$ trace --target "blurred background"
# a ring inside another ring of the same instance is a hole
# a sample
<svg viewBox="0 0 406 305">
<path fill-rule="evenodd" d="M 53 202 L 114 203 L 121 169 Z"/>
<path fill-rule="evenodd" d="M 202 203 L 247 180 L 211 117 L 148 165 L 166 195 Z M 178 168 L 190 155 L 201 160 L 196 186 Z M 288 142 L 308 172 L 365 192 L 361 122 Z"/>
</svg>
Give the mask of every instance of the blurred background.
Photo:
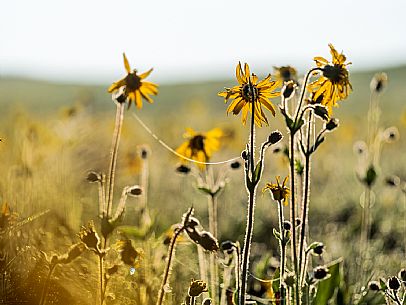
<svg viewBox="0 0 406 305">
<path fill-rule="evenodd" d="M 163 140 L 173 148 L 180 146 L 186 126 L 202 132 L 217 127 L 223 128 L 222 150 L 213 156 L 213 162 L 237 157 L 246 144 L 248 129 L 242 126 L 239 117 L 225 116 L 226 105 L 216 93 L 235 84 L 235 67 L 238 61 L 250 63 L 251 70 L 261 77 L 273 72 L 273 66 L 293 65 L 301 76 L 314 65 L 313 56 L 330 57 L 328 44 L 332 43 L 347 56 L 353 93 L 333 111 L 340 122 L 340 128 L 329 136 L 316 155 L 313 168 L 310 218 L 312 239 L 325 242 L 327 249 L 326 262 L 343 255 L 350 266 L 355 254 L 351 247 L 358 242 L 361 213 L 360 200 L 364 190 L 356 175 L 360 165 L 358 156 L 353 149 L 354 143 L 367 137 L 367 115 L 370 99 L 370 81 L 376 72 L 387 72 L 389 83 L 380 101 L 382 131 L 394 125 L 400 132 L 399 140 L 383 147 L 376 185 L 371 238 L 372 256 L 368 260 L 376 275 L 389 275 L 405 265 L 406 233 L 406 207 L 405 190 L 387 183 L 388 176 L 395 175 L 404 183 L 406 179 L 406 105 L 406 76 L 405 1 L 289 1 L 203 1 L 49 1 L 2 1 L 0 13 L 0 123 L 0 202 L 6 202 L 23 218 L 48 209 L 53 218 L 39 219 L 29 224 L 47 238 L 35 240 L 43 251 L 66 247 L 77 239 L 75 233 L 88 220 L 97 218 L 97 188 L 84 181 L 88 170 L 107 170 L 115 108 L 107 89 L 110 84 L 125 75 L 121 53 L 126 53 L 132 67 L 141 72 L 154 68 L 148 80 L 161 85 L 152 105 L 145 103 L 142 111 L 133 107 L 126 112 L 118 162 L 117 196 L 123 186 L 140 183 L 141 167 L 139 145 L 148 146 L 149 180 L 148 205 L 154 220 L 153 230 L 157 236 L 165 232 L 170 225 L 179 221 L 182 214 L 191 204 L 207 228 L 207 198 L 197 191 L 194 177 L 175 173 L 179 160 L 150 136 L 132 116 L 133 111 Z M 243 173 L 240 169 L 229 172 L 227 185 L 219 198 L 219 240 L 243 240 L 246 206 L 246 193 L 243 184 Z M 253 256 L 268 251 L 270 256 L 278 256 L 276 241 L 270 233 L 277 224 L 276 205 L 266 195 L 258 197 Z M 287 161 L 282 143 L 278 151 L 268 150 L 263 183 L 273 180 L 276 175 L 287 176 Z M 278 112 L 276 118 L 270 118 L 270 126 L 258 130 L 258 142 L 264 141 L 272 130 L 279 129 L 286 136 L 282 117 Z M 125 224 L 137 223 L 137 199 L 130 199 Z M 180 271 L 186 279 L 197 272 L 197 266 L 191 265 Z M 218 165 L 214 169 L 215 175 L 225 169 Z"/>
</svg>

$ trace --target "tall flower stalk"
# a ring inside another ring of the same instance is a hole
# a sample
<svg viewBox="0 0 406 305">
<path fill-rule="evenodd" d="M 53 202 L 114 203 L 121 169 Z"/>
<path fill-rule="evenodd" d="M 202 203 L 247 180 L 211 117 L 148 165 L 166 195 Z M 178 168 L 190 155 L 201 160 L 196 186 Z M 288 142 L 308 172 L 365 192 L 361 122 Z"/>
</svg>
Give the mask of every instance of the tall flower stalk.
<svg viewBox="0 0 406 305">
<path fill-rule="evenodd" d="M 251 247 L 253 232 L 255 205 L 255 199 L 258 183 L 260 182 L 264 166 L 263 161 L 265 149 L 270 145 L 278 142 L 283 137 L 279 132 L 275 132 L 270 136 L 266 142 L 261 145 L 259 160 L 256 163 L 255 154 L 255 125 L 262 127 L 263 124 L 268 125 L 268 121 L 263 111 L 262 106 L 268 109 L 275 116 L 274 107 L 269 99 L 280 95 L 273 91 L 279 86 L 279 82 L 271 81 L 271 75 L 269 75 L 263 80 L 258 82 L 258 77 L 254 74 L 251 75 L 248 64 L 244 64 L 244 73 L 239 62 L 236 69 L 236 75 L 239 85 L 232 88 L 227 88 L 218 95 L 224 97 L 226 102 L 230 99 L 233 99 L 226 112 L 236 115 L 242 112 L 242 122 L 245 125 L 249 111 L 251 115 L 249 140 L 246 150 L 241 154 L 244 160 L 245 178 L 245 183 L 248 196 L 247 219 L 244 243 L 242 252 L 241 273 L 240 285 L 238 295 L 238 301 L 240 305 L 245 305 L 250 251 Z"/>
</svg>

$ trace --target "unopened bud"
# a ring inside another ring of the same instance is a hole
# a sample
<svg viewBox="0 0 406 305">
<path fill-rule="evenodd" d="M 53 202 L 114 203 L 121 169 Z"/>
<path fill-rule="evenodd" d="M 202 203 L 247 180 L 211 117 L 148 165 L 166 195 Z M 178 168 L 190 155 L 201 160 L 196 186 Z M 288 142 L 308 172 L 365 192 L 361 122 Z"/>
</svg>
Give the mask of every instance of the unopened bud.
<svg viewBox="0 0 406 305">
<path fill-rule="evenodd" d="M 292 226 L 290 222 L 290 221 L 285 220 L 283 223 L 284 230 L 290 231 Z"/>
<path fill-rule="evenodd" d="M 325 121 L 328 121 L 329 119 L 328 109 L 325 106 L 321 105 L 318 105 L 314 106 L 314 114 L 316 115 Z"/>
<path fill-rule="evenodd" d="M 177 167 L 176 170 L 178 173 L 187 174 L 192 170 L 187 166 L 185 165 L 181 165 Z"/>
<path fill-rule="evenodd" d="M 241 165 L 242 164 L 238 161 L 235 161 L 231 163 L 230 166 L 232 169 L 239 169 Z"/>
<path fill-rule="evenodd" d="M 294 96 L 295 90 L 297 86 L 294 81 L 290 80 L 292 81 L 285 82 L 285 83 L 281 91 L 282 94 L 285 99 L 288 100 Z"/>
<path fill-rule="evenodd" d="M 326 130 L 331 131 L 335 129 L 339 126 L 339 120 L 335 118 L 330 118 L 330 119 L 325 125 Z"/>
<path fill-rule="evenodd" d="M 388 283 L 389 288 L 396 291 L 397 290 L 399 289 L 401 284 L 399 280 L 396 276 L 392 276 L 394 277 L 389 278 Z"/>
<path fill-rule="evenodd" d="M 326 278 L 329 274 L 327 268 L 323 266 L 318 266 L 313 270 L 314 278 L 318 280 L 321 280 Z"/>
<path fill-rule="evenodd" d="M 127 191 L 127 194 L 133 196 L 140 196 L 142 193 L 142 188 L 140 186 L 136 185 L 135 186 L 129 187 Z"/>
<path fill-rule="evenodd" d="M 101 179 L 102 179 L 100 174 L 94 171 L 90 171 L 92 172 L 89 172 L 86 178 L 86 179 L 88 182 L 93 183 L 101 181 Z"/>
<path fill-rule="evenodd" d="M 374 291 L 379 291 L 380 289 L 379 283 L 376 281 L 372 281 L 370 282 L 369 282 L 368 286 L 369 290 Z"/>
<path fill-rule="evenodd" d="M 279 142 L 283 137 L 282 133 L 277 130 L 275 131 L 274 131 L 270 134 L 268 138 L 268 142 L 271 144 L 275 144 Z"/>
<path fill-rule="evenodd" d="M 380 93 L 384 91 L 384 90 L 387 86 L 388 81 L 388 77 L 386 73 L 378 73 L 376 74 L 375 74 L 371 81 L 370 86 L 371 91 L 376 93 Z"/>
</svg>

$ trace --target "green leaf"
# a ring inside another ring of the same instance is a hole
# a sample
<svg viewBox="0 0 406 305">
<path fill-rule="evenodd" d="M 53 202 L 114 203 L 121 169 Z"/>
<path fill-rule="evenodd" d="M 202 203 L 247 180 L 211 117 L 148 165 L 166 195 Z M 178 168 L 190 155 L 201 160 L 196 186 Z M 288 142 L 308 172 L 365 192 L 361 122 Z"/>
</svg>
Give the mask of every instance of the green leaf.
<svg viewBox="0 0 406 305">
<path fill-rule="evenodd" d="M 280 270 L 281 269 L 277 268 L 274 273 L 273 277 L 272 278 L 272 288 L 274 292 L 279 292 L 280 286 Z"/>
<path fill-rule="evenodd" d="M 342 259 L 339 259 L 328 266 L 330 277 L 318 283 L 317 288 L 317 292 L 315 297 L 313 300 L 312 305 L 327 305 L 329 301 L 334 296 L 335 292 L 339 287 L 342 276 Z"/>
<path fill-rule="evenodd" d="M 379 305 L 386 304 L 385 298 L 383 293 L 378 291 L 373 291 L 367 290 L 369 291 L 364 292 L 361 298 L 358 300 L 357 305 Z"/>
<path fill-rule="evenodd" d="M 213 192 L 209 189 L 205 187 L 197 187 L 198 189 L 199 190 L 204 193 L 209 195 L 213 195 Z"/>
<path fill-rule="evenodd" d="M 262 161 L 259 161 L 256 165 L 254 172 L 254 176 L 253 180 L 254 184 L 257 184 L 259 181 L 261 176 L 262 170 Z"/>
<path fill-rule="evenodd" d="M 146 232 L 145 228 L 141 228 L 134 226 L 121 226 L 116 229 L 121 233 L 123 233 L 129 236 L 131 236 L 135 238 L 140 238 L 145 236 Z"/>
<path fill-rule="evenodd" d="M 279 240 L 281 240 L 281 236 L 279 231 L 277 231 L 274 227 L 273 231 L 273 235 Z"/>
</svg>

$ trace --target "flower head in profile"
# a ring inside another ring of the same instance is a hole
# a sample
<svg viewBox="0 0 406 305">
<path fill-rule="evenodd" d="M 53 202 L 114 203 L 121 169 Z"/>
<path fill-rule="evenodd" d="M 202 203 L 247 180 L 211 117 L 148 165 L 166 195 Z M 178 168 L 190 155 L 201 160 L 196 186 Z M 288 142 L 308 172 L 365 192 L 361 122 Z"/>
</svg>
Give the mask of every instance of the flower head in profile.
<svg viewBox="0 0 406 305">
<path fill-rule="evenodd" d="M 267 183 L 263 190 L 264 193 L 268 189 L 272 195 L 273 199 L 277 201 L 283 201 L 286 206 L 288 204 L 287 200 L 289 196 L 290 192 L 290 190 L 286 185 L 286 183 L 288 179 L 288 177 L 286 177 L 283 181 L 281 185 L 280 182 L 280 176 L 276 176 L 276 183 Z"/>
<path fill-rule="evenodd" d="M 149 95 L 157 95 L 158 92 L 157 85 L 153 83 L 143 80 L 152 72 L 153 68 L 143 73 L 138 75 L 136 70 L 131 70 L 130 65 L 124 52 L 123 54 L 124 62 L 124 66 L 128 74 L 122 79 L 114 83 L 108 88 L 108 92 L 111 93 L 116 91 L 122 89 L 126 101 L 128 101 L 128 109 L 133 101 L 140 110 L 142 107 L 142 98 L 150 103 L 153 103 L 153 101 Z"/>
<path fill-rule="evenodd" d="M 199 133 L 195 131 L 191 128 L 187 128 L 184 137 L 187 140 L 176 149 L 177 153 L 187 158 L 195 160 L 201 162 L 208 162 L 212 156 L 214 152 L 218 151 L 220 147 L 220 139 L 223 135 L 223 131 L 219 128 L 215 128 L 205 133 Z M 198 164 L 199 168 L 203 170 L 205 168 L 205 164 Z M 184 161 L 184 159 L 181 160 Z"/>
<path fill-rule="evenodd" d="M 313 99 L 317 101 L 319 97 L 323 95 L 321 103 L 329 109 L 329 113 L 331 114 L 333 106 L 336 106 L 338 101 L 346 99 L 351 91 L 352 87 L 349 81 L 349 74 L 346 66 L 351 63 L 346 63 L 346 55 L 338 53 L 332 44 L 329 44 L 330 50 L 332 57 L 332 62 L 330 62 L 326 59 L 322 57 L 315 57 L 314 59 L 318 68 L 320 68 L 322 72 L 318 79 L 307 86 L 308 90 L 314 93 Z"/>
<path fill-rule="evenodd" d="M 251 74 L 248 64 L 245 63 L 244 67 L 244 71 L 242 70 L 241 63 L 239 63 L 236 68 L 236 76 L 238 83 L 240 84 L 232 88 L 225 88 L 225 91 L 220 92 L 218 95 L 225 98 L 226 103 L 229 99 L 233 99 L 227 110 L 227 114 L 232 113 L 237 116 L 242 111 L 242 122 L 245 126 L 247 120 L 248 112 L 252 113 L 252 109 L 254 106 L 254 120 L 256 125 L 260 127 L 264 124 L 268 125 L 268 120 L 262 108 L 263 105 L 266 108 L 275 116 L 275 111 L 274 106 L 269 99 L 279 96 L 281 92 L 274 92 L 276 88 L 280 87 L 281 81 L 271 81 L 271 77 L 270 73 L 265 79 L 258 81 L 258 77 L 254 74 Z"/>
</svg>

